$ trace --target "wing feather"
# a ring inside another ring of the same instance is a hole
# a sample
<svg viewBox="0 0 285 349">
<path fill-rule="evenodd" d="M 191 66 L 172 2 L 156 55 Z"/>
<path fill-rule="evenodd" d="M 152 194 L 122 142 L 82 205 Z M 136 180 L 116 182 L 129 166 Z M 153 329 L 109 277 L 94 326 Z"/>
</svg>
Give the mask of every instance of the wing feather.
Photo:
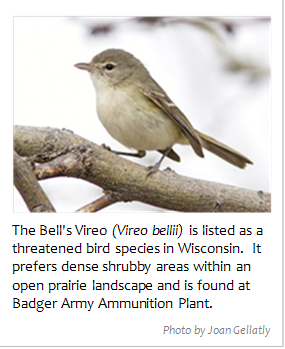
<svg viewBox="0 0 285 349">
<path fill-rule="evenodd" d="M 169 98 L 166 94 L 152 90 L 141 89 L 142 93 L 151 100 L 159 107 L 180 127 L 182 132 L 186 136 L 194 150 L 197 155 L 201 157 L 205 157 L 203 153 L 200 139 L 197 133 L 189 121 L 183 113 L 179 109 Z"/>
</svg>

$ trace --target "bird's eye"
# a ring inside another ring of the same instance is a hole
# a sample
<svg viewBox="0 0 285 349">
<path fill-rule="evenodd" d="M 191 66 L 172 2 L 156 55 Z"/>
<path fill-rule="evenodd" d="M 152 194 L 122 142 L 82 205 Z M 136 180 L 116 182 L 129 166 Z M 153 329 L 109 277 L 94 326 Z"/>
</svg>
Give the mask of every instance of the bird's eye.
<svg viewBox="0 0 285 349">
<path fill-rule="evenodd" d="M 104 67 L 109 71 L 113 70 L 113 69 L 115 66 L 113 64 L 109 63 Z"/>
</svg>

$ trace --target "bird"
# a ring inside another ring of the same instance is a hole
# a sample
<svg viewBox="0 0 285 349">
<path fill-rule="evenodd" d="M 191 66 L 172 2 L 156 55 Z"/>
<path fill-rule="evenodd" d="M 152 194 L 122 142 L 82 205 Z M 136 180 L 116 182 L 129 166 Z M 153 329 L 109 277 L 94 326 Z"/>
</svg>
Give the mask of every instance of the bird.
<svg viewBox="0 0 285 349">
<path fill-rule="evenodd" d="M 98 117 L 111 136 L 126 147 L 138 151 L 134 153 L 113 151 L 118 154 L 135 156 L 141 158 L 146 155 L 146 151 L 159 151 L 162 155 L 160 160 L 149 168 L 148 174 L 152 174 L 158 170 L 164 158 L 167 157 L 179 163 L 181 157 L 172 149 L 175 144 L 191 145 L 195 153 L 200 157 L 204 157 L 203 148 L 211 152 L 235 166 L 242 169 L 253 162 L 237 151 L 209 136 L 195 129 L 184 114 L 168 96 L 159 84 L 153 79 L 145 66 L 134 55 L 121 49 L 108 49 L 94 56 L 90 63 L 76 63 L 75 67 L 89 72 L 96 91 L 96 103 Z"/>
</svg>

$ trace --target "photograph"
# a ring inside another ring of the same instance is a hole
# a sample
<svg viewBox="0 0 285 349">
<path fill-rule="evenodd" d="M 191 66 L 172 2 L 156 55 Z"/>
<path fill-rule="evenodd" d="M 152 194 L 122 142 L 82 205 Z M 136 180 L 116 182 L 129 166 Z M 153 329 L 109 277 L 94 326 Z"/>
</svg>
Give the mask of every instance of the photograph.
<svg viewBox="0 0 285 349">
<path fill-rule="evenodd" d="M 172 212 L 271 212 L 271 191 L 270 174 L 271 168 L 270 33 L 271 17 L 45 17 L 16 17 L 14 24 L 14 212 Z"/>
</svg>

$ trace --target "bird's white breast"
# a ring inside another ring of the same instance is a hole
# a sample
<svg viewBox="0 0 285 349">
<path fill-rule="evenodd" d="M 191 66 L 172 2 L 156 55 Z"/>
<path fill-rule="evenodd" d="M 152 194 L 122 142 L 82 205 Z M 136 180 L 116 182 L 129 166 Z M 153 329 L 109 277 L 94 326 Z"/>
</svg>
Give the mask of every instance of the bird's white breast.
<svg viewBox="0 0 285 349">
<path fill-rule="evenodd" d="M 165 149 L 171 146 L 178 141 L 181 136 L 181 132 L 178 126 L 157 106 L 140 92 L 139 89 L 133 90 L 131 89 L 127 91 L 122 87 L 115 88 L 108 86 L 98 86 L 98 79 L 95 86 L 97 97 L 97 112 L 100 120 L 112 137 L 127 147 L 139 150 L 150 150 Z"/>
</svg>

